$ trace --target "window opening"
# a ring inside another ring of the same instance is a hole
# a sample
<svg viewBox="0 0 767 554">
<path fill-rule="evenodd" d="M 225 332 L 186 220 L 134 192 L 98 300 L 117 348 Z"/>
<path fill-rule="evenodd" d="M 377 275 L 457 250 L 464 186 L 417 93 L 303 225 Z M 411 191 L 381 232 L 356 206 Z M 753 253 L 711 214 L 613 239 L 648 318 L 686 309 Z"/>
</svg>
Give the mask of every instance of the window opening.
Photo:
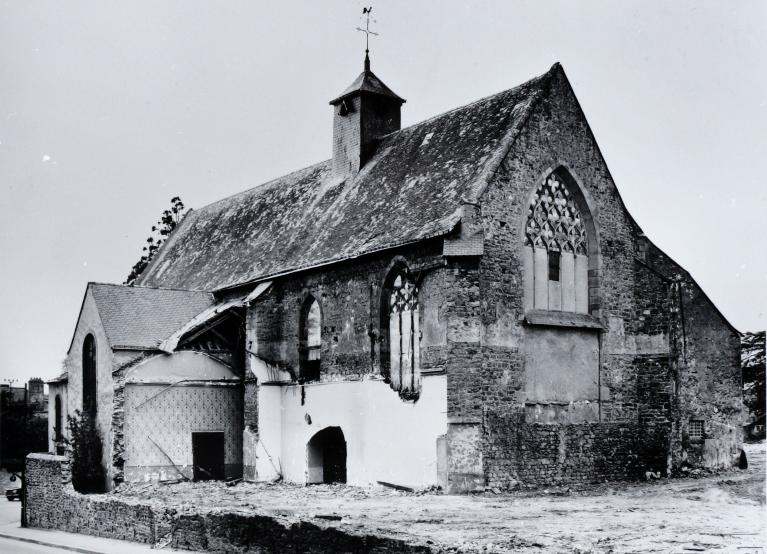
<svg viewBox="0 0 767 554">
<path fill-rule="evenodd" d="M 300 362 L 300 376 L 303 381 L 312 381 L 319 380 L 320 376 L 321 350 L 321 312 L 319 303 L 315 298 L 309 297 L 306 301 L 302 310 L 301 327 Z"/>
<path fill-rule="evenodd" d="M 560 261 L 561 257 L 559 251 L 550 251 L 548 255 L 548 276 L 549 280 L 554 281 L 560 281 Z"/>
<path fill-rule="evenodd" d="M 416 399 L 420 391 L 420 359 L 419 345 L 420 339 L 417 288 L 405 272 L 401 271 L 391 284 L 388 303 L 389 315 L 389 370 L 390 382 L 393 389 L 399 391 L 401 396 L 406 399 Z"/>
<path fill-rule="evenodd" d="M 54 423 L 54 441 L 57 442 L 61 441 L 62 435 L 62 411 L 61 398 L 58 394 L 55 396 L 54 407 L 55 414 Z"/>
<path fill-rule="evenodd" d="M 697 440 L 703 440 L 704 436 L 705 429 L 704 420 L 690 420 L 689 425 L 689 435 L 690 439 Z"/>
<path fill-rule="evenodd" d="M 535 191 L 528 207 L 524 233 L 524 262 L 525 310 L 533 309 L 585 313 L 589 313 L 589 272 L 594 260 L 589 263 L 589 247 L 586 222 L 574 196 L 558 173 L 552 173 Z"/>
<path fill-rule="evenodd" d="M 96 356 L 96 346 L 95 339 L 92 334 L 88 334 L 84 340 L 82 352 L 82 398 L 83 412 L 92 418 L 95 418 L 97 413 L 97 379 Z"/>
</svg>

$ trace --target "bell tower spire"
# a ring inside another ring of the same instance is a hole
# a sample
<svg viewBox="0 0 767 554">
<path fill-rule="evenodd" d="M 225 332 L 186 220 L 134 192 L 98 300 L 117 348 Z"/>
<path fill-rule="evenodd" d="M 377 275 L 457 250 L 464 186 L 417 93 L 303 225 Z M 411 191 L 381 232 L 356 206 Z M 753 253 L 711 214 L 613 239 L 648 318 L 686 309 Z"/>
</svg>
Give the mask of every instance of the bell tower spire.
<svg viewBox="0 0 767 554">
<path fill-rule="evenodd" d="M 377 36 L 370 28 L 372 7 L 363 8 L 363 14 L 366 18 L 365 28 L 357 27 L 357 30 L 366 34 L 366 45 L 363 71 L 342 94 L 330 102 L 334 109 L 333 132 L 333 173 L 342 178 L 352 178 L 375 153 L 375 149 L 381 137 L 399 130 L 401 125 L 400 108 L 405 101 L 385 85 L 370 69 L 369 44 L 370 35 Z"/>
</svg>

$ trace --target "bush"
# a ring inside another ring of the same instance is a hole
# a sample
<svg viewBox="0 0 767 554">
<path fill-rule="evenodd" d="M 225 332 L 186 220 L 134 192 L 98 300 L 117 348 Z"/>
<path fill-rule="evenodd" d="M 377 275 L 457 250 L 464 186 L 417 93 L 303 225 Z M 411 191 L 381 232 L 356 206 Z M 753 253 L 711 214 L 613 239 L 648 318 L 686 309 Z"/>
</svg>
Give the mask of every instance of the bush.
<svg viewBox="0 0 767 554">
<path fill-rule="evenodd" d="M 74 416 L 67 415 L 70 436 L 67 442 L 70 450 L 72 482 L 76 491 L 83 493 L 98 493 L 105 492 L 105 476 L 102 464 L 102 458 L 103 446 L 93 418 L 77 409 Z"/>
</svg>

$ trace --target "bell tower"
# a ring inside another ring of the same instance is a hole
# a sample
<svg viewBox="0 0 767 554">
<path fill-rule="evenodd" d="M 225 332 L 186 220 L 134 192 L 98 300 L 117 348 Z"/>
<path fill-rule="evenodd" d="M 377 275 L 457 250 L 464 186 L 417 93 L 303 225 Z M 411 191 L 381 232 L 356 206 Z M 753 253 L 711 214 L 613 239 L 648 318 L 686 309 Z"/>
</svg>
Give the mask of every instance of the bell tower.
<svg viewBox="0 0 767 554">
<path fill-rule="evenodd" d="M 332 165 L 334 174 L 344 179 L 353 177 L 373 155 L 380 138 L 401 128 L 400 109 L 405 100 L 401 98 L 385 85 L 370 69 L 369 49 L 366 47 L 363 71 L 342 94 L 330 102 L 334 109 L 333 124 L 333 148 Z M 371 7 L 362 11 L 367 15 L 367 24 L 365 29 L 357 28 L 366 34 L 366 41 L 373 32 L 369 30 Z"/>
</svg>

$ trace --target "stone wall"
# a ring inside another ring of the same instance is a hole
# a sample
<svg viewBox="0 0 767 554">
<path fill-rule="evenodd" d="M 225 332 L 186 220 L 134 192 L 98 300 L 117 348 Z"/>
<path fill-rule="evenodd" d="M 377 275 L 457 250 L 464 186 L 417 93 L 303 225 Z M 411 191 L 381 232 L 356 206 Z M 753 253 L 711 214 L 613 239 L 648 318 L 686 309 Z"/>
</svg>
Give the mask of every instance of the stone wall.
<svg viewBox="0 0 767 554">
<path fill-rule="evenodd" d="M 30 527 L 53 529 L 117 539 L 129 540 L 151 544 L 157 540 L 155 532 L 155 515 L 150 507 L 112 499 L 107 495 L 82 495 L 73 490 L 70 480 L 68 458 L 46 454 L 30 454 L 27 458 L 26 476 L 27 480 L 27 520 Z"/>
<path fill-rule="evenodd" d="M 425 332 L 421 347 L 428 353 L 426 368 L 441 369 L 445 359 L 445 340 L 444 329 L 440 334 L 440 310 L 443 284 L 434 268 L 440 266 L 441 242 L 426 243 L 410 251 L 403 250 L 335 266 L 332 270 L 310 271 L 276 281 L 254 304 L 247 314 L 247 332 L 249 349 L 266 361 L 288 369 L 294 375 L 299 376 L 300 315 L 303 304 L 311 296 L 318 301 L 321 311 L 321 381 L 335 381 L 380 373 L 380 341 L 382 333 L 380 326 L 381 291 L 384 280 L 397 260 L 405 263 L 412 274 L 418 278 L 422 297 L 421 328 L 432 332 Z"/>
<path fill-rule="evenodd" d="M 742 443 L 741 428 L 743 413 L 739 334 L 717 309 L 692 276 L 653 244 L 645 240 L 640 250 L 640 256 L 643 263 L 666 279 L 670 296 L 671 320 L 670 340 L 673 346 L 670 358 L 673 384 L 672 407 L 673 430 L 671 437 L 670 467 L 674 471 L 688 465 L 714 468 L 728 467 L 736 461 Z M 691 439 L 688 431 L 690 420 L 702 420 L 704 425 L 704 436 L 699 440 Z"/>
<path fill-rule="evenodd" d="M 736 335 L 692 279 L 667 257 L 660 262 L 626 209 L 576 99 L 562 73 L 551 79 L 552 92 L 542 98 L 482 197 L 478 212 L 484 231 L 483 255 L 474 267 L 470 259 L 456 259 L 451 274 L 462 285 L 448 288 L 448 416 L 464 429 L 451 435 L 460 440 L 448 453 L 460 452 L 466 469 L 480 462 L 487 484 L 536 486 L 550 483 L 634 478 L 648 471 L 670 472 L 675 441 L 679 443 L 674 457 L 699 465 L 719 463 L 736 447 L 731 435 L 739 402 Z M 602 326 L 598 331 L 560 325 L 537 326 L 525 317 L 523 243 L 528 203 L 539 182 L 555 169 L 564 167 L 591 223 L 589 255 L 597 257 L 589 272 L 589 315 Z M 694 416 L 707 419 L 706 440 L 693 444 L 684 438 L 688 420 Z M 479 451 L 470 455 L 464 443 L 468 418 L 481 430 Z M 673 275 L 682 272 L 681 298 L 675 296 Z M 537 340 L 544 333 L 546 345 Z"/>
<path fill-rule="evenodd" d="M 158 508 L 117 498 L 111 495 L 83 495 L 74 491 L 69 480 L 69 464 L 67 458 L 46 454 L 30 454 L 27 458 L 27 520 L 30 527 L 58 530 L 150 544 L 161 544 L 178 549 L 221 553 L 254 551 L 266 553 L 329 553 L 333 552 L 414 553 L 427 553 L 432 551 L 427 547 L 411 545 L 399 540 L 369 535 L 361 535 L 304 521 L 292 522 L 275 517 L 215 512 L 196 515 L 183 515 L 172 509 Z"/>
</svg>

